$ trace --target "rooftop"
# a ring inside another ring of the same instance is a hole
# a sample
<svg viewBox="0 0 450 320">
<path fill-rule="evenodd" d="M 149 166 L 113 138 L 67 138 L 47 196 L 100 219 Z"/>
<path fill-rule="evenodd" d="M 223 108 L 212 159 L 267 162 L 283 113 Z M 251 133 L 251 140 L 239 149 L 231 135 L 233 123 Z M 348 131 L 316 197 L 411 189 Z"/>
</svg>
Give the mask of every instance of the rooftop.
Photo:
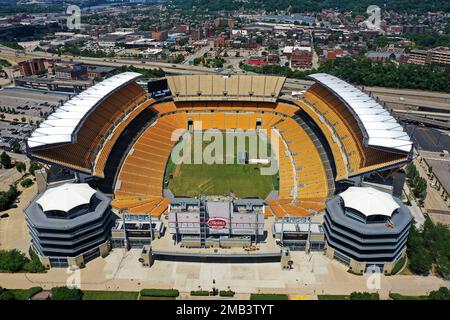
<svg viewBox="0 0 450 320">
<path fill-rule="evenodd" d="M 385 192 L 380 191 L 371 187 L 350 187 L 339 195 L 343 200 L 346 208 L 351 208 L 360 212 L 366 216 L 377 215 L 384 215 L 390 217 L 395 210 L 399 208 L 399 206 L 392 196 Z"/>
<path fill-rule="evenodd" d="M 327 212 L 330 212 L 329 217 L 343 228 L 350 229 L 364 235 L 395 235 L 401 233 L 412 220 L 412 216 L 407 207 L 400 202 L 402 201 L 394 197 L 393 200 L 399 205 L 398 213 L 394 215 L 390 218 L 392 224 L 389 226 L 384 222 L 367 224 L 347 216 L 340 204 L 341 199 L 340 194 L 326 201 L 327 208 Z"/>
<path fill-rule="evenodd" d="M 97 192 L 86 183 L 80 183 L 76 184 L 70 183 L 65 183 L 65 184 L 52 188 L 46 190 L 40 198 L 36 202 L 40 205 L 44 212 L 53 210 L 67 212 L 76 207 L 85 204 L 89 204 L 92 196 Z"/>
<path fill-rule="evenodd" d="M 440 183 L 445 190 L 447 194 L 450 194 L 450 161 L 441 160 L 425 159 L 429 166 L 433 167 L 432 168 L 433 173 Z"/>
<path fill-rule="evenodd" d="M 40 125 L 32 134 L 27 141 L 29 147 L 33 148 L 51 144 L 66 143 L 72 142 L 72 136 L 83 119 L 87 116 L 105 99 L 120 88 L 142 76 L 140 73 L 126 72 L 111 77 L 87 89 L 68 101 L 58 108 L 44 121 Z"/>
<path fill-rule="evenodd" d="M 409 136 L 404 130 L 402 126 L 376 101 L 371 97 L 359 89 L 348 83 L 334 76 L 323 73 L 318 73 L 307 76 L 318 82 L 333 92 L 348 108 L 356 118 L 365 138 L 365 142 L 368 146 L 375 147 L 380 147 L 409 153 L 412 148 L 412 142 Z"/>
</svg>

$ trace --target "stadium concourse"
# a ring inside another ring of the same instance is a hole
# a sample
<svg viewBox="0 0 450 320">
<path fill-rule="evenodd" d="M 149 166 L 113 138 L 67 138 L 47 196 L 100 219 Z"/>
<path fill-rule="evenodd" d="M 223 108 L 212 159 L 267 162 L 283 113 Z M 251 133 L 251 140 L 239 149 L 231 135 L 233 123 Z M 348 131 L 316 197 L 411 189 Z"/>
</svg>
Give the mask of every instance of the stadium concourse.
<svg viewBox="0 0 450 320">
<path fill-rule="evenodd" d="M 52 165 L 57 165 L 92 177 L 101 185 L 108 185 L 113 195 L 112 206 L 123 212 L 150 215 L 157 218 L 167 211 L 169 200 L 163 196 L 165 171 L 171 151 L 176 143 L 171 133 L 189 131 L 193 121 L 201 121 L 203 129 L 232 130 L 273 130 L 282 140 L 277 151 L 279 158 L 279 180 L 278 199 L 266 200 L 271 210 L 266 210 L 266 215 L 274 215 L 279 218 L 287 216 L 308 216 L 324 210 L 326 200 L 335 194 L 335 185 L 350 178 L 376 171 L 394 170 L 410 160 L 412 144 L 408 136 L 394 118 L 373 99 L 357 88 L 333 76 L 325 74 L 314 74 L 309 77 L 317 82 L 297 100 L 280 94 L 286 78 L 272 76 L 222 75 L 167 76 L 167 90 L 160 96 L 147 92 L 135 82 L 142 75 L 132 72 L 125 72 L 102 81 L 68 101 L 43 121 L 28 139 L 28 152 L 31 158 Z"/>
</svg>

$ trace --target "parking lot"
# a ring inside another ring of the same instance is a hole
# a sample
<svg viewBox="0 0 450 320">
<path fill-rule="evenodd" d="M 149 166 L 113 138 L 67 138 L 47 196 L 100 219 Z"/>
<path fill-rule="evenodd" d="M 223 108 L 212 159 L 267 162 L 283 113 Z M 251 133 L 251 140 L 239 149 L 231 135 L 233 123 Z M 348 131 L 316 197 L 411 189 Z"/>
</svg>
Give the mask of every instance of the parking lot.
<svg viewBox="0 0 450 320">
<path fill-rule="evenodd" d="M 0 124 L 0 148 L 10 150 L 10 140 L 18 140 L 24 148 L 24 140 L 32 131 L 36 126 L 37 123 L 47 116 L 58 106 L 68 100 L 70 96 L 67 94 L 61 93 L 47 92 L 29 89 L 14 87 L 7 87 L 0 90 L 0 113 L 1 117 Z"/>
</svg>

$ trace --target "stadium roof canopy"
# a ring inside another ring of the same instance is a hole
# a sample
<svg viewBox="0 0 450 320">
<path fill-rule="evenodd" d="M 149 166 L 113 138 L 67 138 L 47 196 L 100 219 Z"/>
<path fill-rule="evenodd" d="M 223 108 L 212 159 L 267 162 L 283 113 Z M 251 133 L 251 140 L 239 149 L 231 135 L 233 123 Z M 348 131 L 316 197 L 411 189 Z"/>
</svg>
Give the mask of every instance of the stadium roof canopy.
<svg viewBox="0 0 450 320">
<path fill-rule="evenodd" d="M 73 141 L 73 135 L 83 122 L 88 115 L 110 95 L 122 87 L 142 76 L 141 74 L 132 72 L 126 72 L 111 77 L 91 87 L 72 98 L 59 107 L 40 124 L 34 131 L 27 141 L 29 148 L 33 148 L 51 144 L 69 143 Z"/>
<path fill-rule="evenodd" d="M 36 201 L 42 208 L 44 212 L 53 210 L 67 212 L 72 209 L 81 205 L 85 204 L 89 204 L 91 198 L 96 192 L 96 190 L 92 188 L 86 183 L 68 183 L 52 188 L 46 190 L 42 196 Z"/>
<path fill-rule="evenodd" d="M 391 217 L 394 210 L 400 208 L 398 204 L 389 193 L 383 192 L 370 187 L 350 187 L 339 195 L 343 199 L 345 208 L 351 208 L 360 212 L 366 216 L 381 215 Z"/>
<path fill-rule="evenodd" d="M 187 75 L 185 76 L 171 76 L 167 77 L 169 88 L 175 102 L 184 101 L 243 101 L 266 102 L 276 102 L 285 81 L 285 77 L 269 76 L 231 75 L 232 76 L 212 75 Z"/>
<path fill-rule="evenodd" d="M 352 85 L 334 76 L 323 73 L 317 73 L 308 76 L 333 92 L 348 108 L 356 118 L 365 138 L 365 143 L 369 146 L 386 148 L 404 152 L 410 152 L 412 147 L 412 142 L 407 134 L 399 123 L 381 105 L 368 95 Z"/>
</svg>

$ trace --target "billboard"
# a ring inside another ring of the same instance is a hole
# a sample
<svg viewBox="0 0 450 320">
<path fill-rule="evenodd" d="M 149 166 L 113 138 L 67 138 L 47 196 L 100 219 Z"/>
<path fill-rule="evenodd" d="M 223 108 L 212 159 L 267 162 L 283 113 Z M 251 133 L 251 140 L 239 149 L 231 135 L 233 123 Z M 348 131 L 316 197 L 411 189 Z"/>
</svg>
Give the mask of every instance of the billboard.
<svg viewBox="0 0 450 320">
<path fill-rule="evenodd" d="M 208 220 L 207 224 L 210 229 L 223 229 L 227 228 L 227 222 L 225 219 L 219 218 L 212 218 Z"/>
<path fill-rule="evenodd" d="M 160 79 L 158 80 L 150 81 L 147 83 L 148 91 L 152 99 L 153 98 L 160 98 L 172 95 L 168 87 L 167 79 Z"/>
<path fill-rule="evenodd" d="M 229 232 L 229 223 L 228 219 L 227 219 L 215 216 L 217 217 L 211 217 L 207 220 L 208 232 L 210 234 L 228 234 Z"/>
</svg>

